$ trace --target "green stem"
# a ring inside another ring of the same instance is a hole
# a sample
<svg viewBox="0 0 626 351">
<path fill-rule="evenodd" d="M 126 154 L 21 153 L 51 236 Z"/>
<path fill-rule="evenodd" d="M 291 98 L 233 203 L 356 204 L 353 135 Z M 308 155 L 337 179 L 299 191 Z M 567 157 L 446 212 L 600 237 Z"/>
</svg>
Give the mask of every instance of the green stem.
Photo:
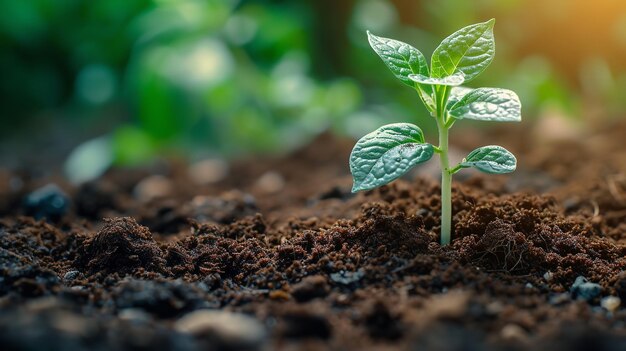
<svg viewBox="0 0 626 351">
<path fill-rule="evenodd" d="M 439 129 L 439 149 L 441 150 L 440 157 L 441 169 L 442 173 L 441 182 L 441 243 L 442 246 L 449 244 L 451 239 L 451 183 L 452 175 L 449 168 L 448 147 L 448 130 L 442 125 Z"/>
<path fill-rule="evenodd" d="M 442 246 L 450 244 L 451 239 L 451 217 L 452 213 L 451 202 L 451 186 L 452 174 L 450 168 L 448 154 L 448 143 L 449 129 L 445 107 L 449 91 L 446 87 L 442 87 L 442 91 L 439 91 L 440 100 L 438 101 L 437 118 L 437 122 L 439 133 L 439 143 L 441 171 L 441 225 L 440 242 Z"/>
<path fill-rule="evenodd" d="M 452 168 L 449 173 L 452 175 L 453 175 L 463 168 L 460 163 L 459 165 L 458 163 L 458 165 Z"/>
</svg>

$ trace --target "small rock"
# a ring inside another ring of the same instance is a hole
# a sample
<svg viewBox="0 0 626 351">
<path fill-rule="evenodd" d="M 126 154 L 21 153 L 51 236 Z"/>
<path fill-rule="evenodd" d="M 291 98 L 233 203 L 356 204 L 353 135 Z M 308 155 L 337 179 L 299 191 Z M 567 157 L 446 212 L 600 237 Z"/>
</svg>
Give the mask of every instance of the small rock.
<svg viewBox="0 0 626 351">
<path fill-rule="evenodd" d="M 73 270 L 69 271 L 64 275 L 63 280 L 66 282 L 70 282 L 77 279 L 82 274 L 78 271 L 76 270 Z"/>
<path fill-rule="evenodd" d="M 607 311 L 612 312 L 616 311 L 618 307 L 619 307 L 621 303 L 621 299 L 619 297 L 613 296 L 608 296 L 601 299 L 601 306 L 607 310 Z"/>
<path fill-rule="evenodd" d="M 36 219 L 43 219 L 43 218 L 55 221 L 61 218 L 67 212 L 70 203 L 67 195 L 55 184 L 49 184 L 34 191 L 27 196 L 24 203 L 26 214 L 32 216 Z"/>
<path fill-rule="evenodd" d="M 228 164 L 224 160 L 218 159 L 207 159 L 198 162 L 190 166 L 188 172 L 189 176 L 194 183 L 201 185 L 212 184 L 221 181 L 228 175 L 229 171 Z"/>
<path fill-rule="evenodd" d="M 263 174 L 255 183 L 255 187 L 259 192 L 267 194 L 271 194 L 276 193 L 282 190 L 285 185 L 285 181 L 283 176 L 279 173 L 272 171 L 270 171 Z"/>
<path fill-rule="evenodd" d="M 238 347 L 247 348 L 258 347 L 266 338 L 266 332 L 264 327 L 260 322 L 253 318 L 244 314 L 224 311 L 204 310 L 200 310 L 187 314 L 174 323 L 174 327 L 177 331 L 193 335 L 200 338 L 208 338 L 217 343 L 234 348 Z"/>
<path fill-rule="evenodd" d="M 151 315 L 141 309 L 137 308 L 126 308 L 121 310 L 120 310 L 118 314 L 118 318 L 125 321 L 133 322 L 146 323 L 152 320 Z"/>
<path fill-rule="evenodd" d="M 343 270 L 335 273 L 329 274 L 332 281 L 340 284 L 347 285 L 357 282 L 364 277 L 365 273 L 361 268 L 355 272 L 343 271 Z"/>
<path fill-rule="evenodd" d="M 543 275 L 544 280 L 546 280 L 548 282 L 552 281 L 554 277 L 554 274 L 552 272 L 548 271 Z"/>
<path fill-rule="evenodd" d="M 552 295 L 549 298 L 549 303 L 553 305 L 559 305 L 564 303 L 570 301 L 570 295 L 567 293 L 560 293 Z"/>
<path fill-rule="evenodd" d="M 133 191 L 134 196 L 140 201 L 144 202 L 148 202 L 154 199 L 168 196 L 173 192 L 174 188 L 171 181 L 167 178 L 163 176 L 159 175 L 154 175 L 143 179 L 136 185 Z"/>
<path fill-rule="evenodd" d="M 330 288 L 325 277 L 320 275 L 315 275 L 313 276 L 305 277 L 302 281 L 294 285 L 292 289 L 291 294 L 298 302 L 305 302 L 311 300 L 315 298 L 327 296 L 330 291 Z"/>
<path fill-rule="evenodd" d="M 590 282 L 583 276 L 578 276 L 570 289 L 570 294 L 571 292 L 573 298 L 578 299 L 589 301 L 596 297 L 600 295 L 602 289 L 600 285 Z"/>
<path fill-rule="evenodd" d="M 516 324 L 507 324 L 501 329 L 500 334 L 501 338 L 507 341 L 520 342 L 524 342 L 528 340 L 528 334 L 523 328 Z"/>
</svg>

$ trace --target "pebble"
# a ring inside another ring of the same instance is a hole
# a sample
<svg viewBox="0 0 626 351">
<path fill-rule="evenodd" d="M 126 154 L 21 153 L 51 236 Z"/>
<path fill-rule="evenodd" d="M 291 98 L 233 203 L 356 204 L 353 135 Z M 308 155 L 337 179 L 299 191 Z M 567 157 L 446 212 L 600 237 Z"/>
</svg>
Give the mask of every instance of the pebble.
<svg viewBox="0 0 626 351">
<path fill-rule="evenodd" d="M 549 303 L 553 305 L 559 305 L 567 302 L 570 301 L 570 295 L 567 293 L 560 293 L 552 295 L 549 298 Z"/>
<path fill-rule="evenodd" d="M 509 341 L 519 342 L 523 342 L 528 340 L 528 335 L 526 331 L 519 325 L 510 323 L 505 325 L 500 331 L 500 335 L 504 340 Z"/>
<path fill-rule="evenodd" d="M 617 310 L 621 303 L 621 299 L 619 297 L 613 296 L 608 296 L 601 299 L 601 306 L 610 312 L 613 312 Z"/>
<path fill-rule="evenodd" d="M 135 187 L 133 191 L 134 196 L 139 200 L 143 202 L 147 202 L 156 198 L 163 197 L 170 195 L 173 191 L 173 187 L 172 183 L 169 179 L 164 176 L 160 175 L 154 175 L 145 178 L 138 183 Z"/>
<path fill-rule="evenodd" d="M 151 321 L 152 319 L 151 315 L 141 309 L 137 308 L 127 308 L 120 310 L 117 317 L 121 320 L 138 323 L 146 323 Z"/>
<path fill-rule="evenodd" d="M 189 176 L 194 183 L 201 185 L 211 184 L 219 182 L 228 176 L 229 170 L 228 164 L 224 160 L 218 159 L 207 159 L 198 162 L 190 166 L 188 172 Z"/>
<path fill-rule="evenodd" d="M 63 276 L 63 280 L 66 282 L 70 282 L 78 278 L 81 274 L 80 272 L 76 270 L 71 270 L 73 271 L 69 271 Z"/>
<path fill-rule="evenodd" d="M 354 272 L 342 271 L 330 274 L 330 277 L 332 281 L 340 284 L 347 285 L 357 282 L 363 278 L 366 273 L 360 269 Z"/>
<path fill-rule="evenodd" d="M 43 219 L 58 220 L 67 212 L 70 202 L 68 197 L 56 184 L 48 184 L 28 194 L 24 202 L 25 209 L 27 214 L 32 216 L 36 219 Z"/>
<path fill-rule="evenodd" d="M 543 275 L 544 280 L 546 280 L 548 282 L 552 281 L 554 277 L 554 274 L 552 272 L 548 271 Z"/>
<path fill-rule="evenodd" d="M 265 173 L 257 180 L 255 184 L 255 188 L 260 192 L 267 194 L 271 194 L 276 193 L 280 191 L 284 188 L 285 184 L 285 180 L 283 176 L 279 173 L 274 171 L 270 171 Z"/>
<path fill-rule="evenodd" d="M 184 316 L 174 323 L 174 328 L 179 332 L 186 333 L 198 337 L 207 337 L 234 348 L 237 347 L 243 348 L 250 347 L 255 347 L 264 342 L 267 336 L 266 330 L 262 324 L 254 318 L 244 314 L 225 311 L 209 310 L 204 309 L 192 312 Z"/>
<path fill-rule="evenodd" d="M 596 297 L 600 295 L 602 289 L 600 285 L 595 283 L 589 282 L 586 278 L 582 276 L 578 276 L 570 289 L 570 294 L 571 292 L 573 298 L 589 301 Z"/>
</svg>

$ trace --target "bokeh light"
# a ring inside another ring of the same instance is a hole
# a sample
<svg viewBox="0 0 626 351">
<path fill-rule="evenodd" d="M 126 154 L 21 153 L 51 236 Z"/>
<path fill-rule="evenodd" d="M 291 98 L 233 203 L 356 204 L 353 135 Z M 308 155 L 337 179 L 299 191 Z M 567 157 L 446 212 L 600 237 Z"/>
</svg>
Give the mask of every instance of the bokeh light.
<svg viewBox="0 0 626 351">
<path fill-rule="evenodd" d="M 159 157 L 226 158 L 263 153 L 287 152 L 325 131 L 356 137 L 382 123 L 401 120 L 422 122 L 429 128 L 428 116 L 411 90 L 403 89 L 370 52 L 364 30 L 412 43 L 428 56 L 444 35 L 465 25 L 495 16 L 498 57 L 476 84 L 508 87 L 518 92 L 524 104 L 526 122 L 555 114 L 574 121 L 583 121 L 591 115 L 606 118 L 622 117 L 626 102 L 621 93 L 626 87 L 626 3 L 619 0 L 598 0 L 591 6 L 584 0 L 525 1 L 389 0 L 318 1 L 222 0 L 102 0 L 84 1 L 33 0 L 0 2 L 0 89 L 3 111 L 0 127 L 3 164 L 15 164 L 25 157 L 38 158 L 32 151 L 54 142 L 59 145 L 40 154 L 41 158 L 65 161 L 70 168 L 80 160 L 102 160 L 89 168 L 104 169 L 111 164 L 137 164 Z"/>
</svg>

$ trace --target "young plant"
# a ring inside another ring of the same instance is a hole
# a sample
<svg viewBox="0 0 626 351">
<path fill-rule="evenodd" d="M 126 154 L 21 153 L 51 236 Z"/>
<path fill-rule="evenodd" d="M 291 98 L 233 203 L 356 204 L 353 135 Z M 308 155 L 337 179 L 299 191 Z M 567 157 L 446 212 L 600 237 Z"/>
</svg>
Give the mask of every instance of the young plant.
<svg viewBox="0 0 626 351">
<path fill-rule="evenodd" d="M 418 95 L 437 123 L 439 135 L 439 146 L 426 143 L 422 131 L 418 126 L 407 123 L 397 123 L 386 125 L 366 135 L 357 142 L 350 156 L 350 169 L 354 179 L 353 192 L 372 189 L 391 182 L 404 174 L 416 165 L 427 161 L 435 154 L 439 154 L 441 167 L 441 245 L 448 245 L 451 239 L 451 183 L 452 175 L 464 168 L 473 167 L 485 173 L 498 174 L 513 172 L 516 167 L 516 157 L 501 146 L 485 146 L 475 149 L 454 167 L 450 167 L 448 143 L 449 131 L 457 120 L 466 119 L 485 121 L 521 121 L 521 104 L 518 97 L 513 91 L 497 88 L 483 88 L 473 89 L 460 86 L 482 73 L 491 62 L 495 54 L 493 30 L 495 19 L 486 22 L 467 26 L 454 33 L 442 41 L 432 54 L 430 68 L 423 54 L 412 46 L 396 40 L 379 37 L 367 32 L 370 45 L 399 80 L 417 91 Z"/>
</svg>

